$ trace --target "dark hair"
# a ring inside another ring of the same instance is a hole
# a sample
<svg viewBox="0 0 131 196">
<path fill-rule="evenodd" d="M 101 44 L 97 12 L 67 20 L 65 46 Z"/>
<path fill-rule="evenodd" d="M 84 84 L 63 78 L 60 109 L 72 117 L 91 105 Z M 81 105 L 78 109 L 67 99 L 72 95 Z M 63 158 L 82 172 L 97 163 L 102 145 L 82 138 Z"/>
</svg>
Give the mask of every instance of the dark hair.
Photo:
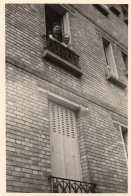
<svg viewBox="0 0 131 196">
<path fill-rule="evenodd" d="M 63 39 L 65 35 L 68 35 L 70 39 L 70 35 L 66 33 L 63 35 Z"/>
<path fill-rule="evenodd" d="M 61 27 L 60 23 L 59 22 L 55 22 L 54 24 L 53 22 L 52 28 L 53 28 L 57 25 L 59 25 Z"/>
</svg>

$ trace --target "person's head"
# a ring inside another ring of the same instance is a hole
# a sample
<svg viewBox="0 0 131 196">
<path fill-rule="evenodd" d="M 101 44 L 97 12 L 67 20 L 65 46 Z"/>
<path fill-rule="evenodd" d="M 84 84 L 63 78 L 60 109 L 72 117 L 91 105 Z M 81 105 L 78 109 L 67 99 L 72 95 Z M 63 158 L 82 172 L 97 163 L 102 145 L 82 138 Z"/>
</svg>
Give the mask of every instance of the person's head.
<svg viewBox="0 0 131 196">
<path fill-rule="evenodd" d="M 70 40 L 70 36 L 67 34 L 66 33 L 63 37 L 63 42 L 66 44 L 68 44 Z"/>
<path fill-rule="evenodd" d="M 53 31 L 54 35 L 59 35 L 61 31 L 61 27 L 59 23 L 54 23 L 52 29 L 53 27 Z"/>
</svg>

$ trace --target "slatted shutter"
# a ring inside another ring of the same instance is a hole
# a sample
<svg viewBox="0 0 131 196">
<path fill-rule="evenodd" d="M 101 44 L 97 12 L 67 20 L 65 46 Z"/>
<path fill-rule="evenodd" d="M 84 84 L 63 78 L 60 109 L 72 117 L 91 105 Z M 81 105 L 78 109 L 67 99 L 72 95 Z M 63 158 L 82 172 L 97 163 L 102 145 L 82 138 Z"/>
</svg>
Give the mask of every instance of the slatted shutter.
<svg viewBox="0 0 131 196">
<path fill-rule="evenodd" d="M 67 10 L 64 15 L 62 17 L 62 22 L 61 20 L 62 24 L 62 32 L 63 36 L 65 34 L 69 34 L 67 35 L 71 36 L 70 29 L 69 15 L 69 13 Z"/>
<path fill-rule="evenodd" d="M 105 51 L 108 64 L 109 65 L 111 74 L 117 78 L 119 78 L 116 65 L 115 61 L 112 47 L 111 43 L 110 43 L 105 47 Z"/>
<path fill-rule="evenodd" d="M 51 161 L 52 175 L 58 177 L 66 178 L 76 180 L 81 180 L 80 162 L 79 157 L 78 145 L 77 136 L 76 123 L 75 114 L 73 111 L 58 105 L 50 102 L 49 106 L 50 112 L 50 132 L 51 152 Z"/>
</svg>

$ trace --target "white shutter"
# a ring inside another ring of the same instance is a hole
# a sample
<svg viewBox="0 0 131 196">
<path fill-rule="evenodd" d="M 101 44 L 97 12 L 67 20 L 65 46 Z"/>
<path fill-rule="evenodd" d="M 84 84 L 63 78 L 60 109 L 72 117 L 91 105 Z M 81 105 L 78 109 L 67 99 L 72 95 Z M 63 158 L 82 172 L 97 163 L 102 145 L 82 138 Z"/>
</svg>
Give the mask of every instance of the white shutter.
<svg viewBox="0 0 131 196">
<path fill-rule="evenodd" d="M 57 177 L 61 177 L 76 180 L 81 180 L 81 176 L 80 163 L 77 136 L 76 123 L 75 114 L 73 111 L 58 105 L 50 102 L 49 106 L 50 112 L 50 132 L 51 152 L 51 161 L 52 175 Z"/>
<path fill-rule="evenodd" d="M 69 17 L 69 13 L 67 10 L 64 15 L 63 15 L 61 20 L 62 26 L 62 35 L 67 34 L 70 36 L 70 44 L 72 44 L 71 38 L 70 25 Z"/>
<path fill-rule="evenodd" d="M 115 61 L 112 47 L 111 43 L 109 43 L 105 48 L 106 58 L 107 56 L 108 66 L 109 64 L 111 74 L 117 78 L 119 78 L 116 65 Z"/>
</svg>

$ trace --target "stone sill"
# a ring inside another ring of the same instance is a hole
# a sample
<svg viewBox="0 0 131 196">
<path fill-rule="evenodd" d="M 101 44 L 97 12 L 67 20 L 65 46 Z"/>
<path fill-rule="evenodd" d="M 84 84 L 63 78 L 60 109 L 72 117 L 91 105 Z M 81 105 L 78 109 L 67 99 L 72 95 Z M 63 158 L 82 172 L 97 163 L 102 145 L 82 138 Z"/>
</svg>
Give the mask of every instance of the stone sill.
<svg viewBox="0 0 131 196">
<path fill-rule="evenodd" d="M 100 12 L 106 16 L 110 13 L 109 12 L 108 10 L 104 5 L 100 4 L 93 4 Z"/>
<path fill-rule="evenodd" d="M 124 89 L 125 88 L 127 87 L 127 82 L 124 81 L 119 79 L 120 78 L 117 78 L 114 76 L 110 74 L 107 74 L 107 80 L 108 80 L 114 84 L 118 85 L 119 86 Z"/>
<path fill-rule="evenodd" d="M 63 68 L 73 73 L 78 76 L 81 76 L 82 74 L 81 68 L 76 66 L 65 60 L 60 57 L 47 49 L 46 48 L 43 52 L 43 56 L 44 58 L 49 60 L 63 67 L 65 67 Z"/>
</svg>

